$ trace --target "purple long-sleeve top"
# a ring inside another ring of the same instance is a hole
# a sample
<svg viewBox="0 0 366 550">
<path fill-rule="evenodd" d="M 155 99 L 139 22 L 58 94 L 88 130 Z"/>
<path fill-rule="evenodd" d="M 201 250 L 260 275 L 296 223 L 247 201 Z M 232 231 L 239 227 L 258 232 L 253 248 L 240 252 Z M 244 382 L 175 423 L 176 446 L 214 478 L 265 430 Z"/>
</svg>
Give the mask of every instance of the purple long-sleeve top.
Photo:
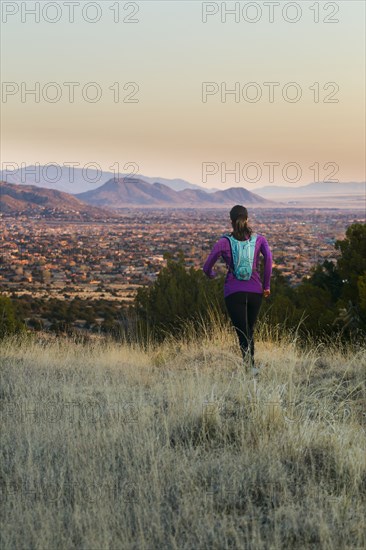
<svg viewBox="0 0 366 550">
<path fill-rule="evenodd" d="M 272 272 L 272 254 L 267 241 L 263 235 L 257 234 L 257 238 L 255 248 L 252 274 L 250 280 L 239 280 L 229 270 L 226 276 L 224 286 L 224 297 L 225 297 L 235 292 L 244 291 L 263 294 L 263 290 L 270 290 L 270 280 Z M 212 268 L 220 256 L 222 257 L 228 267 L 232 267 L 232 259 L 231 248 L 228 238 L 222 237 L 216 242 L 203 267 L 204 273 L 210 278 L 215 278 L 216 273 Z M 264 257 L 264 277 L 263 286 L 260 278 L 259 267 L 259 257 L 260 251 Z"/>
</svg>

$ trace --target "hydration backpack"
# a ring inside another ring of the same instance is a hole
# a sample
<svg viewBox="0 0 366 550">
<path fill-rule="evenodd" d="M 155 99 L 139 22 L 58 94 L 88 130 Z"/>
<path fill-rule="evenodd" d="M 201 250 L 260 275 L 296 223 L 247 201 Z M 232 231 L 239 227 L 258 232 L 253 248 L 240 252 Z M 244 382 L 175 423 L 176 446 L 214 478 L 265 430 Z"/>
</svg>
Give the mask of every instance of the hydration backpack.
<svg viewBox="0 0 366 550">
<path fill-rule="evenodd" d="M 254 256 L 257 234 L 252 234 L 250 238 L 241 242 L 230 235 L 223 235 L 229 240 L 231 248 L 233 267 L 231 271 L 238 280 L 248 280 L 251 278 L 254 260 Z"/>
</svg>

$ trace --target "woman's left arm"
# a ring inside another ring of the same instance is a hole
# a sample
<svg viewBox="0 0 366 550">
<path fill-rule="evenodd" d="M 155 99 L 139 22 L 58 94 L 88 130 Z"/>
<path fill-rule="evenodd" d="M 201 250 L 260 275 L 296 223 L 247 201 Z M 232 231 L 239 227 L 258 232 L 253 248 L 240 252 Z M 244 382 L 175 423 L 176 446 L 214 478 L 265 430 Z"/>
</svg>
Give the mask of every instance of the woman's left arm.
<svg viewBox="0 0 366 550">
<path fill-rule="evenodd" d="M 270 282 L 272 271 L 272 253 L 268 244 L 267 240 L 263 237 L 263 240 L 261 244 L 261 248 L 260 249 L 264 257 L 264 279 L 263 286 L 264 290 L 270 290 Z"/>
<path fill-rule="evenodd" d="M 222 254 L 223 250 L 223 240 L 227 240 L 225 239 L 219 239 L 221 240 L 217 241 L 203 266 L 203 270 L 206 275 L 210 278 L 214 278 L 216 276 L 216 272 L 212 270 L 212 269 L 214 265 L 218 259 Z"/>
</svg>

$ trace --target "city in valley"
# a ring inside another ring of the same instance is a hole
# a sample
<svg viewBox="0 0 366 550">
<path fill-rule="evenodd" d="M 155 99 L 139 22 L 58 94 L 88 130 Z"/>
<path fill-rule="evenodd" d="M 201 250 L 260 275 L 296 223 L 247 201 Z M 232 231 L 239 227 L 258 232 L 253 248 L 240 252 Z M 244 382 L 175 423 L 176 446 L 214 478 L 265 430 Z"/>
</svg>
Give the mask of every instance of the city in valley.
<svg viewBox="0 0 366 550">
<path fill-rule="evenodd" d="M 154 281 L 162 267 L 166 264 L 165 252 L 176 257 L 181 249 L 187 267 L 201 268 L 215 241 L 230 230 L 229 209 L 128 209 L 120 214 L 120 219 L 91 221 L 54 220 L 35 216 L 2 216 L 0 275 L 0 291 L 4 294 L 17 298 L 26 296 L 46 300 L 52 298 L 63 300 L 77 297 L 91 301 L 102 298 L 122 307 L 132 301 L 138 288 Z M 249 225 L 254 231 L 265 236 L 272 250 L 274 267 L 278 268 L 291 285 L 296 286 L 305 277 L 310 276 L 312 266 L 327 260 L 336 262 L 339 252 L 334 247 L 335 241 L 345 238 L 345 231 L 350 224 L 364 221 L 364 210 L 280 208 L 251 208 L 249 212 Z M 223 262 L 219 270 L 226 271 Z"/>
</svg>

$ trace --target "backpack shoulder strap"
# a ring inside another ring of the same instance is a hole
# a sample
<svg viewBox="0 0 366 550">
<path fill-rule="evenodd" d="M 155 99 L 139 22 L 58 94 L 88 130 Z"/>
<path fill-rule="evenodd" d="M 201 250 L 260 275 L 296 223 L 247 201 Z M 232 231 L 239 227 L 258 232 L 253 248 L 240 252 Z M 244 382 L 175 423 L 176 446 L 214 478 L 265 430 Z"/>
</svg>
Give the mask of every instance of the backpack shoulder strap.
<svg viewBox="0 0 366 550">
<path fill-rule="evenodd" d="M 233 264 L 234 259 L 233 251 L 232 246 L 232 240 L 233 236 L 228 233 L 227 234 L 223 234 L 222 237 L 227 239 L 229 243 L 231 256 L 231 261 Z M 233 265 L 231 267 L 229 264 L 228 268 L 228 272 L 229 271 L 233 273 Z"/>
</svg>

